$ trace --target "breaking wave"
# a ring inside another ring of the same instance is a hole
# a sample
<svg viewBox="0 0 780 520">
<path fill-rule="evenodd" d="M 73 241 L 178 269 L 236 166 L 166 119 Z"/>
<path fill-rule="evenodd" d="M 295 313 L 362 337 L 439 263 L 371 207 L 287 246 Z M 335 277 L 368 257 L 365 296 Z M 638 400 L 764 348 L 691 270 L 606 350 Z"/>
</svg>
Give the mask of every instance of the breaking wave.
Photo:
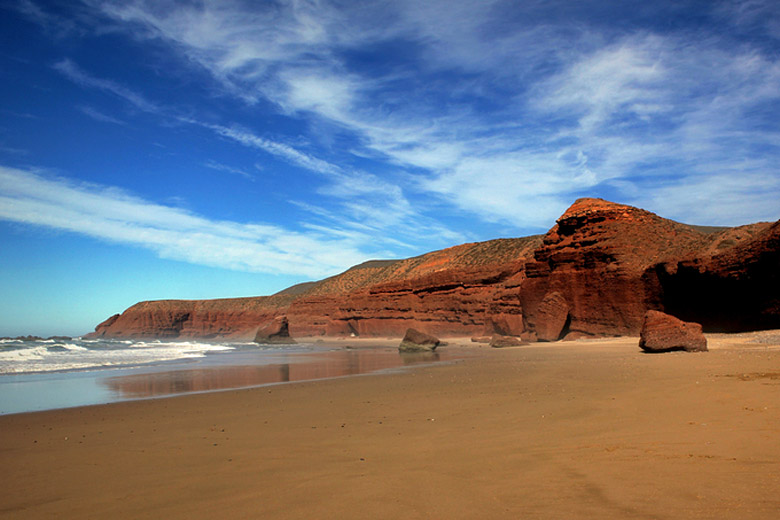
<svg viewBox="0 0 780 520">
<path fill-rule="evenodd" d="M 106 340 L 86 340 L 78 338 L 66 341 L 38 340 L 32 341 L 0 340 L 0 374 L 14 374 L 79 370 L 96 368 L 133 366 L 203 357 L 211 353 L 235 350 L 247 346 L 243 344 L 231 344 L 205 343 L 189 341 L 177 342 L 154 341 Z"/>
</svg>

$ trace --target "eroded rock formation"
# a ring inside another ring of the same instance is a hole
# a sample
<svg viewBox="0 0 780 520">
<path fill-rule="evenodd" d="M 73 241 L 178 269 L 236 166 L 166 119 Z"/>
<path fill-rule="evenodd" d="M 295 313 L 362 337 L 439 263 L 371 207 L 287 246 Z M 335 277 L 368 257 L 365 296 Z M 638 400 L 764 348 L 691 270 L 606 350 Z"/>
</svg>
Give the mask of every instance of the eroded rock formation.
<svg viewBox="0 0 780 520">
<path fill-rule="evenodd" d="M 252 340 L 258 327 L 273 320 L 277 316 L 282 314 L 283 304 L 279 305 L 280 298 L 268 297 L 210 300 L 168 300 L 143 302 L 133 305 L 120 315 L 115 315 L 97 326 L 95 331 L 89 337 L 120 338 L 196 338 L 209 339 L 224 338 Z"/>
<path fill-rule="evenodd" d="M 410 327 L 406 332 L 398 348 L 400 352 L 422 352 L 435 350 L 440 345 L 440 340 L 437 338 L 428 334 L 423 333 Z"/>
<path fill-rule="evenodd" d="M 780 221 L 771 224 L 764 223 L 734 228 L 715 234 L 706 248 L 696 254 L 658 264 L 648 271 L 647 278 L 655 281 L 657 289 L 655 306 L 688 321 L 700 322 L 706 331 L 729 332 L 780 328 Z"/>
<path fill-rule="evenodd" d="M 647 352 L 666 352 L 676 350 L 684 350 L 689 352 L 702 351 L 707 351 L 707 341 L 702 331 L 702 326 L 697 323 L 683 321 L 666 313 L 650 310 L 645 315 L 640 335 L 639 347 Z"/>
<path fill-rule="evenodd" d="M 536 318 L 536 332 L 538 341 L 554 341 L 559 339 L 565 335 L 569 317 L 569 305 L 564 296 L 557 291 L 546 294 L 538 306 Z"/>
<path fill-rule="evenodd" d="M 255 343 L 272 344 L 294 344 L 297 342 L 289 335 L 289 323 L 286 316 L 278 316 L 269 323 L 259 328 L 254 339 Z"/>
<path fill-rule="evenodd" d="M 295 337 L 324 336 L 401 337 L 409 327 L 438 336 L 518 336 L 527 341 L 568 339 L 591 336 L 639 334 L 646 310 L 665 310 L 687 321 L 700 322 L 707 331 L 780 328 L 780 223 L 762 223 L 734 228 L 705 228 L 677 223 L 641 209 L 597 199 L 581 199 L 575 202 L 545 235 L 461 245 L 409 259 L 367 262 L 323 281 L 300 284 L 269 297 L 192 301 L 156 301 L 139 303 L 99 324 L 92 337 L 237 338 L 252 339 L 259 327 L 282 315 L 288 317 L 290 333 Z"/>
</svg>

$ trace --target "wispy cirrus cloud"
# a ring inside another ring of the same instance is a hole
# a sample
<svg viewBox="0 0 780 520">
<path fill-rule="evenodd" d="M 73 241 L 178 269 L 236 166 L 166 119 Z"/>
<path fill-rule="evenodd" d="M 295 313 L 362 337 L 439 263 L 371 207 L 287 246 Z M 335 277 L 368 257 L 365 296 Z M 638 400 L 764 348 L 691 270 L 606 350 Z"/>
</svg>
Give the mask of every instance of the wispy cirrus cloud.
<svg viewBox="0 0 780 520">
<path fill-rule="evenodd" d="M 98 239 L 150 249 L 163 258 L 179 260 L 197 264 L 253 272 L 300 275 L 317 278 L 332 274 L 375 255 L 377 251 L 369 242 L 362 242 L 354 234 L 334 232 L 324 227 L 302 233 L 281 226 L 213 220 L 185 210 L 148 201 L 111 187 L 76 182 L 31 171 L 0 166 L 0 220 L 39 226 L 86 235 Z"/>
<path fill-rule="evenodd" d="M 669 29 L 652 24 L 664 7 L 650 6 L 633 10 L 616 1 L 593 7 L 563 0 L 549 3 L 474 2 L 369 2 L 354 6 L 319 3 L 284 2 L 260 7 L 234 2 L 205 2 L 189 5 L 165 2 L 94 2 L 104 15 L 144 36 L 166 42 L 211 73 L 229 94 L 251 102 L 262 98 L 276 104 L 284 113 L 303 118 L 316 118 L 353 132 L 361 145 L 357 151 L 415 172 L 392 180 L 406 192 L 437 197 L 439 201 L 488 220 L 542 228 L 577 196 L 605 192 L 628 203 L 651 204 L 669 186 L 668 177 L 677 177 L 675 190 L 688 195 L 708 175 L 714 180 L 738 170 L 739 158 L 763 165 L 764 171 L 740 171 L 758 182 L 779 158 L 777 125 L 756 122 L 762 111 L 780 102 L 776 54 L 762 52 L 761 46 L 737 34 L 736 24 L 772 25 L 754 13 L 767 11 L 767 2 L 712 5 L 714 18 L 727 9 L 742 14 L 732 20 L 725 16 L 710 32 L 687 28 Z M 703 218 L 708 222 L 736 223 L 737 216 L 716 211 L 694 212 L 681 205 L 669 215 L 680 219 Z M 763 190 L 733 193 L 724 184 L 717 195 L 749 205 Z M 372 68 L 353 58 L 362 53 L 383 60 Z M 672 8 L 682 16 L 702 8 L 682 2 Z M 371 53 L 381 46 L 394 46 L 396 53 Z M 606 24 L 606 13 L 624 24 Z M 777 217 L 777 211 L 755 215 L 761 218 Z"/>
<path fill-rule="evenodd" d="M 20 13 L 26 18 L 38 24 L 48 33 L 53 35 L 58 38 L 63 38 L 74 33 L 80 33 L 82 30 L 76 22 L 71 18 L 59 16 L 43 8 L 37 3 L 30 0 L 20 0 L 9 4 L 10 8 L 14 9 Z"/>
<path fill-rule="evenodd" d="M 710 223 L 745 223 L 746 211 L 736 211 L 737 206 L 753 208 L 754 218 L 777 218 L 777 209 L 765 204 L 767 192 L 778 197 L 778 171 L 773 165 L 780 142 L 780 128 L 760 123 L 767 107 L 780 103 L 780 63 L 747 48 L 736 51 L 677 37 L 662 38 L 644 34 L 625 38 L 577 62 L 540 85 L 539 108 L 569 119 L 569 124 L 562 126 L 556 138 L 569 142 L 560 148 L 585 156 L 588 170 L 595 173 L 595 182 L 616 185 L 628 201 L 649 207 L 672 217 Z M 700 200 L 702 192 L 721 203 L 708 210 L 679 204 L 675 207 L 661 200 Z M 743 184 L 743 188 L 735 191 L 734 182 Z"/>
<path fill-rule="evenodd" d="M 206 123 L 190 119 L 182 119 L 184 121 L 210 129 L 217 135 L 234 141 L 242 145 L 260 150 L 298 166 L 313 172 L 328 175 L 337 175 L 341 169 L 333 164 L 297 149 L 287 144 L 256 135 L 249 130 L 236 126 L 228 126 Z"/>
<path fill-rule="evenodd" d="M 74 82 L 85 87 L 95 88 L 112 94 L 123 99 L 142 111 L 152 113 L 158 113 L 161 111 L 160 107 L 146 99 L 145 97 L 133 90 L 111 80 L 98 78 L 86 72 L 69 59 L 65 59 L 53 65 L 53 68 L 61 73 Z"/>
<path fill-rule="evenodd" d="M 229 173 L 233 174 L 238 175 L 248 180 L 255 181 L 255 176 L 244 170 L 210 160 L 203 165 L 213 170 Z"/>
<path fill-rule="evenodd" d="M 349 169 L 325 160 L 286 143 L 256 134 L 250 130 L 241 126 L 210 123 L 187 116 L 176 115 L 174 110 L 150 101 L 142 94 L 122 84 L 89 73 L 70 60 L 63 60 L 54 67 L 72 81 L 85 87 L 106 91 L 118 96 L 147 112 L 152 112 L 170 123 L 192 125 L 208 129 L 216 135 L 252 149 L 261 151 L 295 166 L 320 175 L 323 179 L 316 191 L 321 195 L 335 202 L 341 208 L 339 212 L 326 212 L 333 218 L 323 219 L 323 213 L 316 211 L 310 213 L 331 225 L 332 229 L 347 228 L 357 232 L 366 228 L 376 231 L 391 229 L 399 236 L 395 238 L 382 235 L 379 241 L 409 249 L 414 248 L 420 237 L 435 233 L 443 243 L 454 240 L 462 240 L 465 235 L 451 230 L 434 219 L 422 215 L 407 199 L 401 187 L 368 172 Z M 228 168 L 235 173 L 237 169 L 221 164 L 217 167 L 207 163 L 208 167 L 224 171 Z M 98 119 L 102 114 L 91 111 L 87 115 Z M 316 207 L 310 203 L 298 207 L 310 209 Z"/>
<path fill-rule="evenodd" d="M 442 241 L 462 240 L 466 235 L 450 229 L 414 208 L 405 195 L 401 187 L 378 176 L 364 171 L 348 169 L 313 156 L 291 146 L 259 136 L 244 128 L 210 124 L 189 120 L 189 122 L 209 128 L 219 136 L 230 139 L 246 147 L 258 149 L 322 176 L 324 182 L 314 191 L 328 200 L 335 210 L 323 211 L 312 203 L 295 204 L 321 218 L 325 217 L 336 228 L 349 228 L 355 230 L 385 231 L 391 229 L 396 235 L 396 239 L 384 233 L 374 239 L 412 249 L 421 237 L 433 233 Z"/>
<path fill-rule="evenodd" d="M 84 105 L 77 107 L 80 111 L 89 117 L 97 121 L 102 122 L 120 125 L 126 125 L 126 122 L 106 114 L 90 106 Z"/>
<path fill-rule="evenodd" d="M 65 59 L 52 66 L 58 71 L 75 83 L 84 87 L 105 91 L 121 98 L 143 111 L 158 114 L 173 122 L 195 125 L 206 128 L 218 135 L 235 141 L 243 145 L 258 149 L 277 157 L 297 166 L 319 173 L 337 173 L 341 168 L 297 149 L 287 144 L 256 135 L 243 128 L 203 122 L 189 117 L 177 116 L 173 110 L 165 108 L 149 100 L 142 94 L 124 85 L 109 79 L 98 77 L 84 70 L 71 60 Z M 78 107 L 81 111 L 94 118 L 106 121 L 115 120 L 90 107 Z"/>
</svg>

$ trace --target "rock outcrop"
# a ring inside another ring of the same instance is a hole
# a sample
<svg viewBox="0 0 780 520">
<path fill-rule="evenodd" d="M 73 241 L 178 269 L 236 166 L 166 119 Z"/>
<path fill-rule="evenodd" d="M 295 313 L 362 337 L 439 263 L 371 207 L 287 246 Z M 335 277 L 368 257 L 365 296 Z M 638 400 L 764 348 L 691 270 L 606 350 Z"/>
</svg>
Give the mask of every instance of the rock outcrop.
<svg viewBox="0 0 780 520">
<path fill-rule="evenodd" d="M 713 235 L 706 247 L 694 254 L 655 265 L 647 272 L 647 280 L 654 280 L 657 293 L 653 307 L 662 309 L 684 320 L 701 323 L 705 330 L 716 332 L 732 332 L 780 328 L 780 221 L 773 223 L 763 223 L 727 229 Z"/>
<path fill-rule="evenodd" d="M 369 261 L 325 280 L 296 285 L 273 296 L 218 300 L 141 302 L 99 324 L 91 337 L 233 338 L 252 339 L 258 327 L 280 316 L 288 317 L 290 333 L 296 337 L 326 336 L 401 337 L 408 328 L 422 329 L 438 336 L 518 336 L 527 341 L 551 341 L 594 336 L 639 334 L 646 310 L 666 311 L 688 321 L 700 322 L 706 331 L 732 331 L 780 327 L 780 223 L 762 223 L 734 228 L 705 228 L 677 223 L 641 209 L 597 199 L 581 199 L 575 202 L 545 235 L 466 244 L 403 260 Z"/>
<path fill-rule="evenodd" d="M 689 352 L 702 351 L 707 351 L 707 341 L 702 331 L 701 325 L 697 323 L 685 322 L 673 316 L 662 312 L 650 310 L 646 313 L 640 335 L 639 347 L 647 352 L 666 352 L 676 350 L 684 350 Z"/>
<path fill-rule="evenodd" d="M 536 318 L 536 332 L 538 341 L 555 341 L 566 335 L 566 328 L 569 316 L 569 305 L 564 296 L 557 292 L 550 292 L 542 300 L 539 305 Z"/>
<path fill-rule="evenodd" d="M 86 336 L 94 338 L 125 338 L 129 339 L 142 338 L 193 338 L 210 339 L 223 338 L 252 340 L 259 325 L 267 323 L 283 313 L 285 299 L 271 297 L 207 300 L 167 300 L 142 302 L 132 306 L 119 315 L 115 315 L 97 326 L 95 332 Z"/>
<path fill-rule="evenodd" d="M 648 268 L 669 258 L 677 258 L 696 250 L 706 241 L 706 234 L 691 227 L 665 219 L 647 211 L 598 199 L 580 199 L 571 206 L 544 237 L 542 245 L 534 251 L 534 261 L 526 264 L 526 279 L 519 292 L 521 306 L 529 328 L 535 331 L 540 339 L 553 340 L 571 332 L 594 336 L 638 334 L 643 317 L 657 291 L 655 286 L 649 287 L 643 276 Z M 566 330 L 558 329 L 565 306 L 568 305 Z M 554 292 L 560 295 L 550 301 Z"/>
<path fill-rule="evenodd" d="M 353 335 L 364 337 L 402 336 L 408 327 L 419 328 L 441 336 L 464 335 L 492 335 L 497 326 L 503 334 L 520 334 L 524 328 L 522 310 L 518 304 L 517 290 L 524 277 L 524 264 L 541 241 L 540 236 L 517 239 L 504 239 L 458 246 L 409 259 L 386 263 L 372 262 L 358 266 L 338 276 L 323 281 L 321 285 L 292 303 L 286 312 L 294 336 Z M 484 331 L 489 321 L 490 331 Z"/>
<path fill-rule="evenodd" d="M 259 328 L 254 338 L 254 342 L 264 344 L 294 344 L 297 342 L 289 335 L 289 324 L 288 319 L 284 316 L 278 316 L 266 325 Z"/>
<path fill-rule="evenodd" d="M 502 348 L 520 346 L 528 343 L 519 338 L 512 336 L 498 335 L 494 335 L 490 341 L 489 346 L 495 348 Z"/>
<path fill-rule="evenodd" d="M 440 340 L 437 338 L 428 334 L 423 333 L 415 329 L 409 328 L 406 332 L 398 348 L 400 352 L 423 352 L 435 350 L 440 344 Z"/>
</svg>

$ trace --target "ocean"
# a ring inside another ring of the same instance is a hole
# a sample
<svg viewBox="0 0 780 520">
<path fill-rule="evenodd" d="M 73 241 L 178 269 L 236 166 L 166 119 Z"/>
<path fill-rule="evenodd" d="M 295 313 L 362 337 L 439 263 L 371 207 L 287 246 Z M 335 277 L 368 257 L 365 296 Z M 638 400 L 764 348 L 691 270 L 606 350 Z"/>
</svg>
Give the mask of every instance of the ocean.
<svg viewBox="0 0 780 520">
<path fill-rule="evenodd" d="M 73 338 L 60 340 L 53 339 L 35 340 L 26 340 L 6 339 L 0 340 L 0 374 L 23 374 L 134 366 L 183 360 L 194 360 L 218 352 L 265 349 L 256 343 L 211 343 L 188 341 L 181 342 L 156 340 L 145 341 L 92 339 Z"/>
<path fill-rule="evenodd" d="M 427 355 L 402 355 L 394 348 L 344 348 L 315 343 L 301 343 L 293 345 L 267 345 L 244 342 L 215 342 L 151 340 L 139 341 L 72 338 L 68 339 L 23 340 L 9 339 L 0 340 L 0 414 L 18 413 L 139 399 L 166 397 L 180 394 L 206 392 L 354 375 L 456 358 L 453 353 L 434 352 Z"/>
</svg>

